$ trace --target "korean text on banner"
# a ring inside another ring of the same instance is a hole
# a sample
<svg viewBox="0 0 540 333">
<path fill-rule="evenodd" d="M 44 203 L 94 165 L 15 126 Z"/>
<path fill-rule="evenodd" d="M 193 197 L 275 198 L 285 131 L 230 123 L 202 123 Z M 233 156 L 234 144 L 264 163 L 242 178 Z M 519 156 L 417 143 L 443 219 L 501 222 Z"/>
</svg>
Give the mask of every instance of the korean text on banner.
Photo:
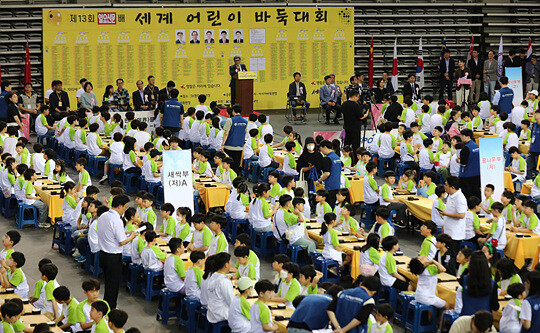
<svg viewBox="0 0 540 333">
<path fill-rule="evenodd" d="M 481 186 L 484 189 L 487 184 L 492 184 L 496 188 L 493 197 L 496 201 L 500 200 L 501 195 L 504 190 L 504 168 L 503 145 L 501 137 L 492 137 L 490 138 L 480 138 L 479 144 L 480 154 L 480 164 Z M 482 196 L 484 191 L 482 190 Z M 485 200 L 484 196 L 483 200 Z"/>
<path fill-rule="evenodd" d="M 293 81 L 293 72 L 300 72 L 307 89 L 307 99 L 313 105 L 319 105 L 318 89 L 324 84 L 323 77 L 330 73 L 336 74 L 336 84 L 344 87 L 349 84 L 350 73 L 354 72 L 354 7 L 296 7 L 195 8 L 43 8 L 43 45 L 44 83 L 60 79 L 73 104 L 80 79 L 84 77 L 91 81 L 95 92 L 104 91 L 106 86 L 122 78 L 129 93 L 137 90 L 136 81 L 140 79 L 146 84 L 146 78 L 153 74 L 157 88 L 164 88 L 169 80 L 173 80 L 180 93 L 178 99 L 186 109 L 197 104 L 197 96 L 203 92 L 209 101 L 215 101 L 219 104 L 230 101 L 230 77 L 229 66 L 233 64 L 233 56 L 240 56 L 248 71 L 257 71 L 257 78 L 254 83 L 254 109 L 281 109 L 286 101 L 289 84 Z"/>
<path fill-rule="evenodd" d="M 522 67 L 509 67 L 505 69 L 505 74 L 508 78 L 509 82 L 508 87 L 512 89 L 514 93 L 513 106 L 519 106 L 523 99 L 523 90 Z"/>
<path fill-rule="evenodd" d="M 146 132 L 151 133 L 153 132 L 155 128 L 154 115 L 154 111 L 135 111 L 134 114 L 135 114 L 135 118 L 133 119 L 136 119 L 142 122 L 146 122 L 148 126 L 146 130 Z M 124 131 L 127 127 L 128 122 L 125 116 L 127 112 L 112 112 L 111 114 L 111 118 L 117 113 L 121 116 L 124 123 Z"/>
<path fill-rule="evenodd" d="M 194 212 L 193 185 L 193 178 L 191 166 L 191 150 L 176 151 L 172 150 L 170 151 L 163 151 L 163 165 L 161 170 L 164 190 L 164 201 L 172 204 L 176 209 L 179 207 L 188 207 Z"/>
</svg>

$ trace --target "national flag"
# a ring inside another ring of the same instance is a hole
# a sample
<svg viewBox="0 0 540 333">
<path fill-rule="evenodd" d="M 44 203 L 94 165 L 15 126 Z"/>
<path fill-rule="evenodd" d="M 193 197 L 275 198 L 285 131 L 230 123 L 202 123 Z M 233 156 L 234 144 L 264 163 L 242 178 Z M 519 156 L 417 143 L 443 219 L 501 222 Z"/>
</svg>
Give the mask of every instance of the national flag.
<svg viewBox="0 0 540 333">
<path fill-rule="evenodd" d="M 444 55 L 445 50 L 447 49 L 446 43 L 446 39 L 445 37 L 442 43 L 441 52 L 439 59 L 439 63 L 438 66 L 439 66 L 442 59 Z"/>
<path fill-rule="evenodd" d="M 498 80 L 504 75 L 503 68 L 503 38 L 501 34 L 499 47 L 498 54 L 498 61 L 497 76 Z"/>
<path fill-rule="evenodd" d="M 370 49 L 368 63 L 368 81 L 370 88 L 373 88 L 373 73 L 374 69 L 373 67 L 374 55 L 373 36 L 371 40 Z"/>
<path fill-rule="evenodd" d="M 420 37 L 418 55 L 416 71 L 416 81 L 419 86 L 419 89 L 422 89 L 424 86 L 424 64 L 423 60 L 422 41 L 422 37 Z"/>
<path fill-rule="evenodd" d="M 530 37 L 529 40 L 526 56 L 526 58 L 529 60 L 527 61 L 531 61 L 532 55 L 532 41 Z"/>
<path fill-rule="evenodd" d="M 391 82 L 393 87 L 395 91 L 398 89 L 398 71 L 397 52 L 397 39 L 396 37 L 395 41 L 393 53 L 393 58 L 392 75 Z"/>
<path fill-rule="evenodd" d="M 467 57 L 467 60 L 466 65 L 468 62 L 472 57 L 472 52 L 474 49 L 474 37 L 471 37 L 471 40 L 469 49 Z"/>
<path fill-rule="evenodd" d="M 24 84 L 32 82 L 31 81 L 31 74 L 30 57 L 29 46 L 27 41 L 26 48 L 25 66 L 24 79 Z"/>
</svg>

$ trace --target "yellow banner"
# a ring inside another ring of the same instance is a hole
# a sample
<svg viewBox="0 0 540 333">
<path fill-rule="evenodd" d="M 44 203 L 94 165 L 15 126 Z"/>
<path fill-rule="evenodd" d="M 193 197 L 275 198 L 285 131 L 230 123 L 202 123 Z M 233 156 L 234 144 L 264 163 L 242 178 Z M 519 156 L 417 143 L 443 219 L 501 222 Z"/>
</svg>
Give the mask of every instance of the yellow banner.
<svg viewBox="0 0 540 333">
<path fill-rule="evenodd" d="M 79 80 L 84 77 L 93 83 L 95 93 L 100 101 L 107 85 L 115 85 L 116 78 L 122 78 L 130 94 L 136 90 L 136 81 L 140 79 L 146 84 L 148 75 L 155 75 L 157 87 L 162 88 L 172 79 L 180 93 L 179 100 L 187 106 L 197 105 L 198 94 L 207 94 L 207 102 L 230 103 L 229 66 L 233 64 L 233 56 L 240 56 L 248 71 L 257 71 L 257 78 L 254 85 L 254 109 L 284 109 L 289 85 L 293 80 L 293 72 L 300 72 L 307 91 L 308 100 L 314 107 L 319 105 L 318 91 L 325 75 L 335 73 L 338 85 L 348 85 L 350 75 L 354 74 L 354 16 L 352 7 L 330 8 L 285 7 L 281 8 L 198 8 L 122 9 L 118 8 L 90 9 L 43 9 L 44 89 L 48 90 L 51 80 L 62 80 L 64 89 L 69 93 L 72 106 L 76 103 L 75 94 L 80 87 Z"/>
</svg>

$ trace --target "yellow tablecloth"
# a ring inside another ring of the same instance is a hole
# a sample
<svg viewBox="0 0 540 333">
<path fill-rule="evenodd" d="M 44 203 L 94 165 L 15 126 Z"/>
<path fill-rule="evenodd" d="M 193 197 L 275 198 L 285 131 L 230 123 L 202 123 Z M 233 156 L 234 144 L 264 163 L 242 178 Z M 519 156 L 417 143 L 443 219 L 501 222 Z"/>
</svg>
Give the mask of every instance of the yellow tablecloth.
<svg viewBox="0 0 540 333">
<path fill-rule="evenodd" d="M 359 178 L 361 179 L 349 179 L 349 181 L 351 185 L 350 191 L 351 199 L 351 203 L 362 202 L 363 202 L 364 198 L 363 193 L 363 178 Z"/>
<path fill-rule="evenodd" d="M 54 224 L 56 218 L 61 218 L 63 214 L 62 203 L 63 205 L 63 200 L 59 194 L 55 195 L 51 195 L 51 191 L 42 190 L 41 186 L 34 186 L 37 195 L 41 197 L 41 200 L 47 204 L 48 208 L 49 217 L 51 218 L 51 222 Z"/>
<path fill-rule="evenodd" d="M 533 185 L 531 184 L 529 184 L 523 183 L 522 186 L 521 194 L 531 194 L 531 190 Z"/>
<path fill-rule="evenodd" d="M 530 234 L 523 234 L 531 237 L 526 237 L 518 238 L 514 232 L 506 231 L 507 243 L 504 251 L 504 255 L 514 260 L 515 264 L 518 268 L 522 267 L 524 265 L 525 259 L 532 259 L 536 258 L 537 254 L 538 247 L 540 246 L 540 236 L 532 233 Z M 480 230 L 484 233 L 488 233 L 491 224 L 486 223 L 481 223 Z"/>
<path fill-rule="evenodd" d="M 218 207 L 223 207 L 225 206 L 230 194 L 230 192 L 226 185 L 216 182 L 206 182 L 202 183 L 200 182 L 196 182 L 195 185 L 203 202 L 208 212 L 209 208 Z M 209 184 L 216 185 L 216 187 L 205 187 L 204 184 Z"/>
<path fill-rule="evenodd" d="M 492 137 L 496 137 L 499 135 L 495 133 L 486 133 L 483 131 L 474 131 L 473 137 L 474 135 L 474 139 L 478 145 L 479 141 L 480 138 Z"/>
<path fill-rule="evenodd" d="M 504 187 L 512 192 L 515 190 L 514 185 L 512 181 L 512 176 L 510 172 L 508 171 L 504 171 Z"/>
<path fill-rule="evenodd" d="M 425 198 L 419 195 L 395 195 L 395 198 L 404 203 L 407 207 L 411 214 L 422 221 L 431 220 L 431 212 L 433 201 L 427 198 Z M 407 199 L 412 196 L 419 200 L 409 200 Z"/>
</svg>

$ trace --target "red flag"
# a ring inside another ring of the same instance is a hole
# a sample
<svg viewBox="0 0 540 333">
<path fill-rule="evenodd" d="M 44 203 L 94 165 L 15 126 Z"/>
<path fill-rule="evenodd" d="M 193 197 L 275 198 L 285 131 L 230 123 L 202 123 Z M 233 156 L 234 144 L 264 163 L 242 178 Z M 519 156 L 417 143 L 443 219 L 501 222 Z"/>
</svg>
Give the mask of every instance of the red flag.
<svg viewBox="0 0 540 333">
<path fill-rule="evenodd" d="M 24 79 L 24 84 L 31 82 L 31 74 L 30 59 L 30 55 L 28 42 L 27 41 L 26 48 L 25 66 Z"/>
<path fill-rule="evenodd" d="M 395 87 L 394 90 L 396 90 L 398 86 L 398 70 L 397 51 L 397 37 L 396 37 L 394 45 L 393 56 L 392 75 L 391 82 L 393 87 Z"/>
<path fill-rule="evenodd" d="M 374 53 L 373 40 L 373 36 L 371 40 L 371 41 L 369 57 L 368 64 L 368 80 L 370 88 L 373 88 L 373 73 L 374 69 L 373 67 Z"/>
<path fill-rule="evenodd" d="M 468 61 L 472 58 L 472 52 L 474 49 L 474 37 L 471 37 L 470 45 L 467 57 L 466 63 L 467 65 Z"/>
</svg>

